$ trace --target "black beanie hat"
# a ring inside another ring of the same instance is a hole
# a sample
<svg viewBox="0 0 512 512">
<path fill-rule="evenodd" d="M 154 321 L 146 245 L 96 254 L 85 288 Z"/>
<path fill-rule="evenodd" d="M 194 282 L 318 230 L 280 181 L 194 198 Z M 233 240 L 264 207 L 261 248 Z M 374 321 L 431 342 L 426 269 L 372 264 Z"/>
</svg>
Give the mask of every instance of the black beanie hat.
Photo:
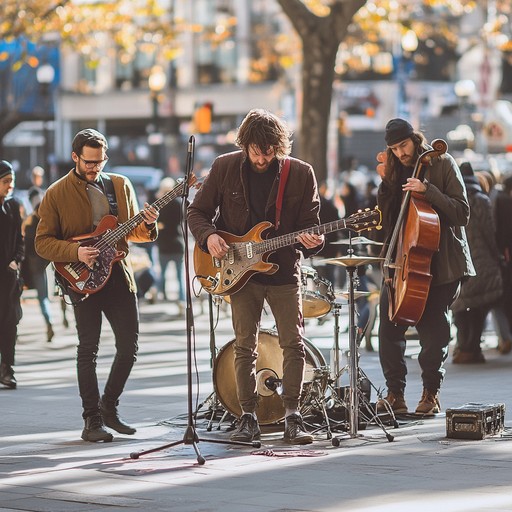
<svg viewBox="0 0 512 512">
<path fill-rule="evenodd" d="M 405 120 L 400 118 L 396 118 L 389 121 L 386 126 L 385 133 L 385 140 L 387 145 L 390 146 L 402 141 L 410 137 L 414 132 L 414 130 L 411 124 Z"/>
<path fill-rule="evenodd" d="M 0 178 L 2 178 L 8 174 L 14 173 L 13 167 L 12 166 L 8 161 L 2 160 L 0 162 Z"/>
</svg>

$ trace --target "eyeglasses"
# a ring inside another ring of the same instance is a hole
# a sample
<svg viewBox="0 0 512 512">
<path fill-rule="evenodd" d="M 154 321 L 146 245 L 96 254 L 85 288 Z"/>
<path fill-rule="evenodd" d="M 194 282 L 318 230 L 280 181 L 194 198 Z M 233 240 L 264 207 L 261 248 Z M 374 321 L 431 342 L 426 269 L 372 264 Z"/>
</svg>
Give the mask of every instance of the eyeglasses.
<svg viewBox="0 0 512 512">
<path fill-rule="evenodd" d="M 102 160 L 98 161 L 86 160 L 84 159 L 80 156 L 77 157 L 82 160 L 84 162 L 86 169 L 92 169 L 96 167 L 102 169 L 109 159 L 108 157 Z"/>
</svg>

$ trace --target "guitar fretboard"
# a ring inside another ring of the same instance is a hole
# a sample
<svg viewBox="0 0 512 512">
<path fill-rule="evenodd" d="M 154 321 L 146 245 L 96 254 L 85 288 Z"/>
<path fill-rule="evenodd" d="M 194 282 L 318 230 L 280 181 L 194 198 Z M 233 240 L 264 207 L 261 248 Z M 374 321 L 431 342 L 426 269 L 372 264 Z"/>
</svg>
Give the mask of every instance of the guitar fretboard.
<svg viewBox="0 0 512 512">
<path fill-rule="evenodd" d="M 260 254 L 276 250 L 283 247 L 295 244 L 299 235 L 306 233 L 320 235 L 347 228 L 346 219 L 340 219 L 329 223 L 313 227 L 308 229 L 286 234 L 275 238 L 271 238 L 255 244 L 252 246 L 255 253 Z"/>
<path fill-rule="evenodd" d="M 144 218 L 141 211 L 138 214 L 121 224 L 115 229 L 107 233 L 95 246 L 97 248 L 101 250 L 102 246 L 101 244 L 104 243 L 109 246 L 113 246 L 120 240 L 127 235 L 134 229 L 144 221 Z M 150 205 L 158 211 L 168 204 L 170 202 L 183 193 L 185 181 L 186 180 L 180 179 L 173 189 Z"/>
</svg>

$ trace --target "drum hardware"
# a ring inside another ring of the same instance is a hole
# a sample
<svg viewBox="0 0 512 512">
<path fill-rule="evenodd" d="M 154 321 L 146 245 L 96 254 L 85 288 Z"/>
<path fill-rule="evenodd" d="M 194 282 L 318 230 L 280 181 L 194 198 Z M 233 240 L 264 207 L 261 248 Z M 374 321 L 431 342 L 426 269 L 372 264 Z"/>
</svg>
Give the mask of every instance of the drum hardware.
<svg viewBox="0 0 512 512">
<path fill-rule="evenodd" d="M 328 264 L 332 264 L 341 266 L 346 267 L 348 272 L 348 268 L 355 268 L 362 265 L 367 265 L 377 263 L 384 261 L 384 258 L 367 256 L 358 256 L 351 254 L 347 254 L 349 255 L 322 260 Z"/>
<path fill-rule="evenodd" d="M 363 236 L 357 236 L 359 237 L 354 237 L 347 239 L 343 239 L 335 241 L 330 243 L 332 245 L 377 245 L 382 246 L 383 242 L 374 241 L 367 238 Z"/>
<path fill-rule="evenodd" d="M 360 406 L 359 408 L 360 397 L 364 396 L 360 391 L 358 380 L 360 375 L 358 346 L 357 345 L 357 326 L 355 320 L 355 291 L 357 279 L 356 271 L 359 266 L 384 260 L 381 258 L 358 256 L 354 255 L 354 251 L 350 242 L 347 252 L 347 256 L 332 258 L 326 263 L 340 265 L 346 267 L 348 279 L 348 287 L 349 325 L 348 329 L 349 337 L 348 362 L 349 384 L 349 402 L 348 406 L 349 428 L 349 436 L 352 438 L 358 437 L 359 420 Z M 375 415 L 375 419 L 386 435 L 388 441 L 392 441 L 394 437 L 387 433 L 383 424 Z M 332 440 L 332 446 L 339 446 L 340 442 L 340 438 L 334 437 Z M 337 336 L 335 333 L 335 348 L 338 349 L 337 341 L 338 342 Z M 352 240 L 349 233 L 349 241 Z M 334 368 L 338 372 L 339 368 Z M 334 382 L 337 383 L 336 377 Z"/>
<path fill-rule="evenodd" d="M 330 369 L 327 365 L 313 369 L 313 380 L 308 382 L 304 383 L 302 392 L 300 412 L 303 417 L 319 412 L 326 426 L 327 434 L 327 439 L 331 439 L 332 435 L 331 424 L 326 405 L 326 389 L 329 384 Z M 323 427 L 320 427 L 313 432 L 319 431 Z"/>
<path fill-rule="evenodd" d="M 362 297 L 366 297 L 370 296 L 371 292 L 367 291 L 361 291 L 358 290 L 354 291 L 354 300 L 356 300 Z M 334 293 L 337 298 L 343 298 L 348 300 L 350 297 L 350 292 L 348 291 L 335 291 Z"/>
</svg>

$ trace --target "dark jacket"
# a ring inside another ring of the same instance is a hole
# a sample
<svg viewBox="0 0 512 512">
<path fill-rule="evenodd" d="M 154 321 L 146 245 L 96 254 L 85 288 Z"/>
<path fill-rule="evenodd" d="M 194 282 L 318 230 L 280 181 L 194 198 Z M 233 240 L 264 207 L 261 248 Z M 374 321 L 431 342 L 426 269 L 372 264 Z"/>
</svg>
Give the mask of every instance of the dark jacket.
<svg viewBox="0 0 512 512">
<path fill-rule="evenodd" d="M 184 254 L 184 241 L 182 232 L 181 219 L 182 202 L 181 199 L 175 199 L 161 210 L 158 220 L 159 234 L 156 243 L 161 254 Z"/>
<path fill-rule="evenodd" d="M 4 201 L 0 206 L 0 236 L 2 241 L 0 247 L 0 320 L 6 325 L 7 321 L 17 324 L 21 318 L 22 314 L 20 303 L 20 298 L 22 289 L 19 271 L 11 269 L 8 265 L 14 260 L 19 267 L 24 257 L 24 245 L 21 230 L 22 222 L 20 212 L 20 205 L 16 199 L 12 198 Z"/>
<path fill-rule="evenodd" d="M 190 229 L 200 247 L 205 250 L 208 236 L 220 230 L 239 236 L 245 235 L 252 227 L 250 223 L 248 180 L 243 168 L 245 156 L 241 150 L 216 157 L 209 174 L 188 209 L 188 220 Z M 313 169 L 310 165 L 292 157 L 284 195 L 279 229 L 276 235 L 281 235 L 303 230 L 319 224 L 319 215 L 320 201 Z M 306 257 L 317 252 L 322 246 L 310 251 L 298 244 L 278 249 L 268 260 L 279 265 L 279 269 L 275 276 L 277 280 L 272 284 L 289 284 L 298 282 L 300 274 L 300 249 Z M 279 177 L 279 173 L 272 187 L 266 207 L 266 219 L 274 224 Z M 276 233 L 273 229 L 269 236 L 274 237 Z"/>
<path fill-rule="evenodd" d="M 490 199 L 482 190 L 475 176 L 464 176 L 470 207 L 470 219 L 467 228 L 467 235 L 473 261 L 476 270 L 476 274 L 463 283 L 459 297 L 452 305 L 451 309 L 455 312 L 461 311 L 471 308 L 490 305 L 499 299 L 502 293 L 502 280 L 500 271 L 498 250 L 495 239 L 495 232 Z"/>
<path fill-rule="evenodd" d="M 435 158 L 426 167 L 424 177 L 427 187 L 425 198 L 439 216 L 441 233 L 439 251 L 433 254 L 431 265 L 432 282 L 433 286 L 445 284 L 456 281 L 475 274 L 465 231 L 465 227 L 469 221 L 470 210 L 462 175 L 453 158 L 448 153 Z M 386 238 L 390 237 L 399 213 L 402 194 L 402 184 L 406 178 L 411 176 L 412 170 L 403 169 L 404 173 L 402 181 L 392 183 L 384 178 L 380 185 L 378 193 L 378 204 L 383 216 L 383 228 L 386 232 Z"/>
</svg>

